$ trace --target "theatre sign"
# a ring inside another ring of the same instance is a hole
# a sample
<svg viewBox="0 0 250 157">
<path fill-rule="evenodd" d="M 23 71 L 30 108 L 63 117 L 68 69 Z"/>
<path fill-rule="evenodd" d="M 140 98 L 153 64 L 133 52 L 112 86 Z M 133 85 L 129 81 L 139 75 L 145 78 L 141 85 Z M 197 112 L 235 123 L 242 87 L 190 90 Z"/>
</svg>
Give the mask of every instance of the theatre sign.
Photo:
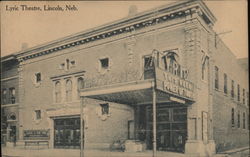
<svg viewBox="0 0 250 157">
<path fill-rule="evenodd" d="M 180 77 L 162 69 L 158 67 L 155 68 L 156 80 L 156 87 L 157 89 L 167 93 L 171 94 L 180 98 L 188 99 L 189 100 L 193 100 L 193 88 L 194 88 L 192 83 Z M 173 96 L 172 99 L 174 98 Z"/>
</svg>

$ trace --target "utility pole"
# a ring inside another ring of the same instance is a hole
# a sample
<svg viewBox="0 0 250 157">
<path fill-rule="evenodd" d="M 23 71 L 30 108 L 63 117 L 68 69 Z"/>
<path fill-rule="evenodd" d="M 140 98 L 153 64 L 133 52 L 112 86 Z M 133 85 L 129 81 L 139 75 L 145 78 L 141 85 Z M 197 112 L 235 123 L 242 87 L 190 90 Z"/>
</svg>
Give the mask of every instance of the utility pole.
<svg viewBox="0 0 250 157">
<path fill-rule="evenodd" d="M 84 101 L 84 97 L 81 97 L 80 110 L 80 157 L 84 157 L 83 147 L 84 141 L 83 136 L 84 126 L 83 122 L 84 124 L 83 117 L 83 111 Z"/>
</svg>

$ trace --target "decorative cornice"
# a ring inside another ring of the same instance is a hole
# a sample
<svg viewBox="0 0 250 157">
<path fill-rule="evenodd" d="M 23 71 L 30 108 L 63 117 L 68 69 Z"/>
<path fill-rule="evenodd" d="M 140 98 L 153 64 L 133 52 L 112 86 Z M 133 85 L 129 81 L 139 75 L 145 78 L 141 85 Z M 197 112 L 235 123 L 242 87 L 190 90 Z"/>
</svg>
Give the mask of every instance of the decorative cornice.
<svg viewBox="0 0 250 157">
<path fill-rule="evenodd" d="M 203 18 L 206 23 L 209 24 L 215 22 L 214 20 L 208 21 L 212 18 L 207 18 L 207 12 L 211 14 L 207 7 L 206 7 L 204 3 L 199 0 L 191 0 L 189 1 L 180 3 L 176 3 L 171 5 L 162 7 L 154 10 L 150 12 L 144 12 L 142 13 L 118 22 L 102 26 L 96 29 L 93 29 L 71 37 L 62 39 L 52 43 L 24 51 L 17 54 L 19 61 L 21 62 L 25 60 L 37 57 L 59 51 L 65 49 L 70 48 L 100 40 L 108 38 L 125 33 L 133 32 L 133 31 L 142 29 L 151 26 L 165 22 L 179 17 L 183 17 L 192 14 L 196 13 Z M 52 48 L 45 48 L 50 46 Z M 59 46 L 53 46 L 55 45 L 61 45 Z"/>
</svg>

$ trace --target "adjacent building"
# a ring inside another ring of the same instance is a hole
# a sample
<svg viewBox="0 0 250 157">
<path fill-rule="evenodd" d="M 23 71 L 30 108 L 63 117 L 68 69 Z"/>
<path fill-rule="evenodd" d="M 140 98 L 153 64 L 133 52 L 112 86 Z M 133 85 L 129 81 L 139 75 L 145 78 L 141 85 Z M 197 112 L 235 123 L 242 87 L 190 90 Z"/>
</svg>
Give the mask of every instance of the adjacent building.
<svg viewBox="0 0 250 157">
<path fill-rule="evenodd" d="M 156 142 L 156 150 L 182 152 L 195 156 L 209 156 L 216 152 L 248 145 L 249 131 L 248 68 L 244 67 L 247 63 L 238 60 L 212 29 L 216 19 L 204 2 L 196 0 L 178 2 L 133 15 L 111 23 L 48 43 L 24 50 L 15 55 L 19 63 L 19 71 L 16 77 L 19 88 L 18 92 L 20 99 L 16 115 L 18 120 L 18 139 L 20 143 L 29 140 L 38 140 L 47 141 L 50 148 L 80 148 L 80 106 L 84 105 L 83 116 L 84 149 L 109 149 L 111 145 L 122 141 L 140 144 L 151 150 Z M 5 90 L 12 87 L 2 87 L 2 96 Z M 153 133 L 156 133 L 155 142 Z"/>
<path fill-rule="evenodd" d="M 12 143 L 17 140 L 19 132 L 18 133 L 19 127 L 18 119 L 19 115 L 18 113 L 19 107 L 19 95 L 18 91 L 19 87 L 18 70 L 18 61 L 15 56 L 16 55 L 7 55 L 9 56 L 2 57 L 1 60 L 1 140 L 2 138 L 1 143 L 4 144 L 8 144 Z"/>
</svg>

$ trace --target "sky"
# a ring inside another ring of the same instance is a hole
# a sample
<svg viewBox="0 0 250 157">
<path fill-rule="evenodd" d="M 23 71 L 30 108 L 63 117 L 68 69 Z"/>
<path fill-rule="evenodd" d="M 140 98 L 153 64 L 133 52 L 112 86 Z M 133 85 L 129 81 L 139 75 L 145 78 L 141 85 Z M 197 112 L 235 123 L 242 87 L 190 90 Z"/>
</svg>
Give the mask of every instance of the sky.
<svg viewBox="0 0 250 157">
<path fill-rule="evenodd" d="M 35 46 L 69 35 L 113 21 L 127 16 L 130 5 L 136 5 L 139 12 L 154 8 L 166 4 L 173 2 L 173 1 L 166 0 L 164 1 L 70 1 L 38 1 L 34 2 L 28 1 L 7 1 L 1 2 L 1 56 L 3 56 L 20 51 L 23 43 L 27 43 L 29 48 Z M 248 47 L 247 12 L 247 0 L 206 0 L 205 2 L 217 19 L 217 21 L 214 26 L 214 30 L 218 33 L 230 31 L 232 32 L 219 35 L 226 44 L 238 58 L 248 57 Z M 64 8 L 67 5 L 76 6 L 77 11 L 29 11 L 31 10 L 22 11 L 20 5 L 34 6 L 43 8 L 44 5 L 49 6 L 56 6 L 58 5 Z M 20 9 L 17 11 L 10 11 L 10 7 L 13 7 L 16 6 Z"/>
</svg>

